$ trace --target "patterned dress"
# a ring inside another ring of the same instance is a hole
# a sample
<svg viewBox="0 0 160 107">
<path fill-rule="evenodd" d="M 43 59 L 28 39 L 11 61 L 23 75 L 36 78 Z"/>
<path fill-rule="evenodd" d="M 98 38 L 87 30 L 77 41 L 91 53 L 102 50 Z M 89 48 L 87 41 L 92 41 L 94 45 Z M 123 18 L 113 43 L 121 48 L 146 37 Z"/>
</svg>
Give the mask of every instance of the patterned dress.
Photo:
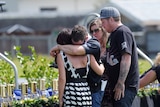
<svg viewBox="0 0 160 107">
<path fill-rule="evenodd" d="M 89 70 L 90 59 L 89 55 L 87 55 L 87 59 L 88 59 L 87 63 L 87 67 L 83 68 L 81 68 L 75 69 L 72 65 L 70 61 L 68 59 L 66 55 L 62 52 L 61 53 L 63 61 L 64 59 L 64 64 L 66 71 L 66 82 L 64 91 L 63 102 L 63 106 L 66 107 L 91 107 L 92 105 L 92 101 L 90 89 L 87 82 L 87 77 Z"/>
</svg>

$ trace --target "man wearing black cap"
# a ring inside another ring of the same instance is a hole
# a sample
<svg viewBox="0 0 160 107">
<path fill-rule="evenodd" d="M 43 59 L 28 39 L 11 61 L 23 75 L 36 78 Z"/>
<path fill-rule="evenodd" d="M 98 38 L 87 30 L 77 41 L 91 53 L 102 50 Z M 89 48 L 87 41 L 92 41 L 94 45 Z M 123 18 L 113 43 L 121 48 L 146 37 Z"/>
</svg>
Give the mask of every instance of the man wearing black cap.
<svg viewBox="0 0 160 107">
<path fill-rule="evenodd" d="M 103 26 L 110 35 L 108 41 L 106 45 L 106 63 L 105 68 L 109 77 L 102 103 L 102 107 L 131 107 L 133 101 L 137 93 L 138 89 L 139 80 L 138 61 L 138 55 L 136 49 L 136 43 L 131 31 L 128 27 L 122 24 L 121 19 L 120 13 L 116 8 L 112 7 L 104 7 L 100 12 L 100 16 L 102 23 Z"/>
</svg>

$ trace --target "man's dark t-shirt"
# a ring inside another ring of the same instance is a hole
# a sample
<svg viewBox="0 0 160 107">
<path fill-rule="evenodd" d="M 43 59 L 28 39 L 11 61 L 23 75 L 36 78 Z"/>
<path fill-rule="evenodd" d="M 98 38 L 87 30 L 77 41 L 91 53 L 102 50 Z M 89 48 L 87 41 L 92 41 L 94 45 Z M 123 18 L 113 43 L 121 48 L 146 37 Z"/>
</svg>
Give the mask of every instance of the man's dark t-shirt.
<svg viewBox="0 0 160 107">
<path fill-rule="evenodd" d="M 96 38 L 94 37 L 93 37 L 87 41 L 83 46 L 85 48 L 86 54 L 92 54 L 95 58 L 98 63 L 100 59 L 100 44 Z M 94 93 L 100 90 L 101 86 L 101 76 L 97 74 L 90 68 L 90 70 L 88 74 L 88 83 L 90 87 L 92 93 Z"/>
<path fill-rule="evenodd" d="M 119 76 L 120 68 L 121 58 L 124 53 L 127 53 L 131 55 L 131 63 L 130 67 L 125 83 L 125 87 L 128 88 L 136 88 L 134 89 L 138 90 L 139 77 L 138 64 L 138 56 L 136 48 L 136 43 L 134 38 L 131 32 L 126 26 L 122 25 L 123 26 L 119 26 L 114 32 L 112 32 L 108 40 L 106 48 L 106 52 L 107 56 L 106 61 L 106 66 L 105 68 L 107 72 L 109 78 L 108 82 L 110 86 L 108 86 L 112 89 L 110 90 L 114 89 L 115 85 L 117 82 Z"/>
</svg>

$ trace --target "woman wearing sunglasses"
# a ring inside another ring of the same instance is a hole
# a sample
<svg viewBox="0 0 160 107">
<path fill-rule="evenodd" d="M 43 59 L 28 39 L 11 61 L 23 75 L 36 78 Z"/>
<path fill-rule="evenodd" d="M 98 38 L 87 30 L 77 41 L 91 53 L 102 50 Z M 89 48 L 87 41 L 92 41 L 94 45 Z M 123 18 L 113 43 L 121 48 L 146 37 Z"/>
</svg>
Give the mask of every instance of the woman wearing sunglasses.
<svg viewBox="0 0 160 107">
<path fill-rule="evenodd" d="M 102 23 L 100 19 L 96 19 L 91 22 L 89 27 L 89 31 L 92 36 L 96 37 L 99 42 L 100 42 L 101 48 L 101 56 L 103 56 L 105 52 L 107 39 L 108 39 L 108 35 L 106 31 L 102 26 Z"/>
<path fill-rule="evenodd" d="M 94 20 L 89 24 L 89 29 L 90 35 L 94 36 L 99 42 L 101 47 L 101 51 L 100 55 L 101 59 L 105 66 L 105 61 L 102 60 L 105 59 L 106 44 L 108 39 L 108 34 L 104 28 L 102 27 L 102 23 L 100 19 L 98 18 Z M 103 97 L 105 88 L 107 81 L 107 75 L 103 75 L 106 74 L 105 72 L 102 76 L 101 83 L 101 89 L 98 93 L 94 93 L 97 95 L 93 95 L 96 97 L 93 97 L 98 99 L 96 100 L 94 101 L 99 101 L 101 102 Z"/>
</svg>

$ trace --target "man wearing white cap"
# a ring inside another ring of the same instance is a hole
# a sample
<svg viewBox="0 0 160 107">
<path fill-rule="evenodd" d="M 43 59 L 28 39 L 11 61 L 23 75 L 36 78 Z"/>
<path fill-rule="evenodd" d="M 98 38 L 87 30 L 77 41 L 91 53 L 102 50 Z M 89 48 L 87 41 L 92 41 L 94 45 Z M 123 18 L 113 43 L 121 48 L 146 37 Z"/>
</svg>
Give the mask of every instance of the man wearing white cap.
<svg viewBox="0 0 160 107">
<path fill-rule="evenodd" d="M 131 107 L 133 101 L 137 93 L 138 89 L 139 80 L 138 61 L 138 55 L 136 49 L 136 43 L 131 31 L 127 26 L 123 25 L 121 21 L 121 17 L 120 13 L 116 8 L 112 7 L 104 7 L 100 12 L 100 16 L 102 23 L 103 26 L 110 35 L 108 41 L 106 45 L 106 63 L 105 68 L 107 72 L 109 78 L 105 93 L 103 99 L 102 103 L 102 107 Z"/>
</svg>

